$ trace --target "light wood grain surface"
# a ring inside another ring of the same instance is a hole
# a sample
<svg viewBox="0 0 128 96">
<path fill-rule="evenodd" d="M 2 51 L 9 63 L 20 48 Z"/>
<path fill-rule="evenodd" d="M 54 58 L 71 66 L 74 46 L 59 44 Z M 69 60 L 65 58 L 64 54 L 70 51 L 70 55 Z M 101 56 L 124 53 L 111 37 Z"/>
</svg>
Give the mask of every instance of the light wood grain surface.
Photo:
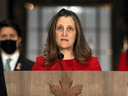
<svg viewBox="0 0 128 96">
<path fill-rule="evenodd" d="M 58 85 L 60 88 L 59 79 L 60 81 L 66 72 L 69 77 L 70 77 L 70 80 L 73 80 L 73 83 L 71 87 L 78 85 L 83 85 L 82 92 L 79 96 L 127 96 L 127 90 L 128 76 L 128 72 L 106 71 L 99 72 L 97 71 L 63 71 L 65 72 L 59 71 L 10 71 L 6 71 L 4 72 L 5 76 L 5 80 L 7 89 L 8 96 L 54 96 L 51 92 L 50 94 L 50 89 L 48 83 L 56 85 Z"/>
</svg>

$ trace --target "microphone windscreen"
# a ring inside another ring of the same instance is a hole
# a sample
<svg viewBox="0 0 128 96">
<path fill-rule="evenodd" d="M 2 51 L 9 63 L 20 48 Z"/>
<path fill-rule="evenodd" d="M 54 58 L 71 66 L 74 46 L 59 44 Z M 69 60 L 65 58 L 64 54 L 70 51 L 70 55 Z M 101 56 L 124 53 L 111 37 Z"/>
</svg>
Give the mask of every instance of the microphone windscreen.
<svg viewBox="0 0 128 96">
<path fill-rule="evenodd" d="M 58 53 L 57 58 L 59 59 L 63 59 L 64 57 L 65 56 L 61 53 Z"/>
</svg>

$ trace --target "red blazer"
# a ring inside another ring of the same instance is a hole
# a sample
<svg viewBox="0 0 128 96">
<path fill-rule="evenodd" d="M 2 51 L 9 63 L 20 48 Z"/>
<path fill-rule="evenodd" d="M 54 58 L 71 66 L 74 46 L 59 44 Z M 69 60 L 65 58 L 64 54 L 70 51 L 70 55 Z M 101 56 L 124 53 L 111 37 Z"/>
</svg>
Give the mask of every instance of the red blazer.
<svg viewBox="0 0 128 96">
<path fill-rule="evenodd" d="M 118 69 L 116 70 L 121 71 L 128 71 L 128 64 L 127 59 L 126 52 L 122 52 L 118 63 Z"/>
<path fill-rule="evenodd" d="M 102 71 L 101 68 L 101 66 L 100 65 L 97 57 L 90 57 L 92 58 L 87 61 L 87 66 L 85 67 L 86 66 L 80 63 L 76 60 L 75 59 L 67 60 L 61 60 L 61 61 L 63 68 L 64 71 Z M 43 57 L 44 56 L 40 56 L 36 58 L 37 61 L 35 63 L 32 69 L 34 71 L 61 71 L 62 69 L 61 68 L 60 61 L 59 59 L 57 64 L 56 62 L 49 64 L 51 65 L 46 66 L 42 65 L 44 60 Z"/>
</svg>

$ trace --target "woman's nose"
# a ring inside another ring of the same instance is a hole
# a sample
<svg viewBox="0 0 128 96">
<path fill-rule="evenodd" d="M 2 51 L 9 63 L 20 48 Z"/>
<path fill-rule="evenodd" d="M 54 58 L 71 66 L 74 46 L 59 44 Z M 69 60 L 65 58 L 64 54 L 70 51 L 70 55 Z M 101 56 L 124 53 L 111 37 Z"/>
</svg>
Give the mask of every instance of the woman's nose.
<svg viewBox="0 0 128 96">
<path fill-rule="evenodd" d="M 67 36 L 67 30 L 65 29 L 62 34 L 63 36 Z"/>
</svg>

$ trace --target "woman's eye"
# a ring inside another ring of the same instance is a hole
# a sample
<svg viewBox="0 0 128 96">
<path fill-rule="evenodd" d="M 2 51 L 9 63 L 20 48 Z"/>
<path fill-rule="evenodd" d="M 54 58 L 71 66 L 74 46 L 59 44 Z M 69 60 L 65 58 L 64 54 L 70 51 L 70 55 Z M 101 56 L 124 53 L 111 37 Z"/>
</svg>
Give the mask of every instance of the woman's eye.
<svg viewBox="0 0 128 96">
<path fill-rule="evenodd" d="M 74 29 L 70 28 L 69 28 L 70 31 Z"/>
<path fill-rule="evenodd" d="M 62 30 L 62 28 L 60 27 L 58 27 L 58 30 Z"/>
</svg>

